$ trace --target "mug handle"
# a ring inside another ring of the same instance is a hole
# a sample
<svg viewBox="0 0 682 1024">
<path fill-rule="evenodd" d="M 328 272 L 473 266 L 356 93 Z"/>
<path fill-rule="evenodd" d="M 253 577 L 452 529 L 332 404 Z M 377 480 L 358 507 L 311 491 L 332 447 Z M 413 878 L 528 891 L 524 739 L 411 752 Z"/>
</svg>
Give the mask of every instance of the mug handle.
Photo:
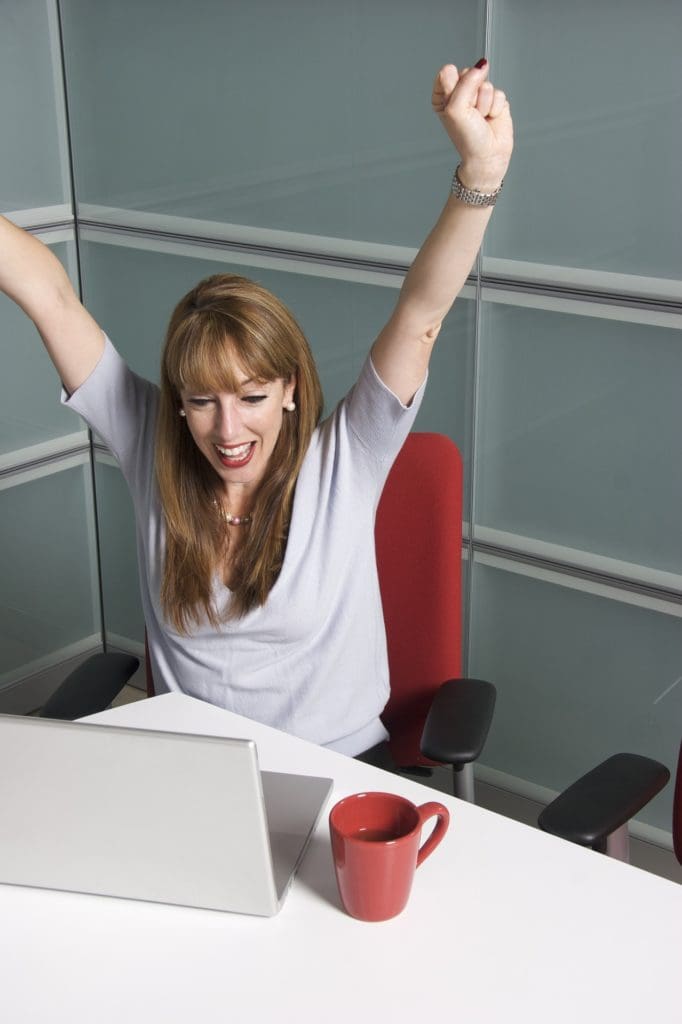
<svg viewBox="0 0 682 1024">
<path fill-rule="evenodd" d="M 417 867 L 432 853 L 441 841 L 448 829 L 450 818 L 449 812 L 445 806 L 438 802 L 429 802 L 417 807 L 421 828 L 429 818 L 437 816 L 438 820 L 433 830 L 428 838 L 419 849 L 416 863 Z"/>
</svg>

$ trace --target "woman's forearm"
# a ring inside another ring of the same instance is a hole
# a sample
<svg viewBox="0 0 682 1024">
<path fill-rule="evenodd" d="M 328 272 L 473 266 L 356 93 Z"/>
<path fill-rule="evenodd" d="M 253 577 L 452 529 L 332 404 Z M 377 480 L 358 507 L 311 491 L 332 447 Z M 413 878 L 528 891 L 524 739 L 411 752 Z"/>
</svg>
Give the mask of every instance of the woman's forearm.
<svg viewBox="0 0 682 1024">
<path fill-rule="evenodd" d="M 437 328 L 448 312 L 470 273 L 481 245 L 493 208 L 467 205 L 451 195 L 436 224 L 420 249 L 404 281 L 394 315 L 415 321 L 414 331 L 418 334 Z"/>
</svg>

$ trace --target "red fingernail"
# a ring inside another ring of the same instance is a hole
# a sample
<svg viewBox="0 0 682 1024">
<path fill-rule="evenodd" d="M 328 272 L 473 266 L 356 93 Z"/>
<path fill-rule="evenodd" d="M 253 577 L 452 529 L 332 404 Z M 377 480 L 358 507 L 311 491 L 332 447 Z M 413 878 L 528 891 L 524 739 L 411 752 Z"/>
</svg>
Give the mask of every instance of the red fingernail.
<svg viewBox="0 0 682 1024">
<path fill-rule="evenodd" d="M 488 62 L 486 58 L 482 58 L 474 65 L 478 69 L 482 69 Z"/>
</svg>

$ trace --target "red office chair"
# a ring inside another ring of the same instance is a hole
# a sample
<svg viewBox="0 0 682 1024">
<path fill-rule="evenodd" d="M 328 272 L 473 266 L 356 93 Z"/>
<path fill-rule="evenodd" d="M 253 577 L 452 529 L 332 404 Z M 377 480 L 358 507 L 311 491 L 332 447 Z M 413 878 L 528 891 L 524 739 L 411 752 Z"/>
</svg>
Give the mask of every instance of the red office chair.
<svg viewBox="0 0 682 1024">
<path fill-rule="evenodd" d="M 459 451 L 448 437 L 433 433 L 413 433 L 408 437 L 391 470 L 378 507 L 375 532 L 377 561 L 387 635 L 391 697 L 382 717 L 390 737 L 390 752 L 396 766 L 405 768 L 443 763 L 452 765 L 454 794 L 473 800 L 473 762 L 478 758 L 488 733 L 495 701 L 495 687 L 484 681 L 461 678 L 462 594 L 462 466 Z"/>
<path fill-rule="evenodd" d="M 666 785 L 670 777 L 669 769 L 653 759 L 633 754 L 619 754 L 611 757 L 579 779 L 545 808 L 538 818 L 538 825 L 545 831 L 622 860 L 628 860 L 628 821 Z M 682 865 L 682 743 L 679 753 L 673 811 L 673 841 L 676 858 Z"/>
</svg>

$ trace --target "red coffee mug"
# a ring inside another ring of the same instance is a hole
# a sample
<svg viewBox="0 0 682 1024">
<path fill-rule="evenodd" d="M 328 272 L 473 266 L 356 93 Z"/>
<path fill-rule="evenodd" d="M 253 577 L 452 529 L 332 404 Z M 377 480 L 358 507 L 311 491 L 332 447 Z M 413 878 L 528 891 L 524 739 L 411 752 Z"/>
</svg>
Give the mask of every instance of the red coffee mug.
<svg viewBox="0 0 682 1024">
<path fill-rule="evenodd" d="M 449 811 L 441 803 L 431 802 L 418 806 L 398 795 L 380 792 L 366 792 L 347 797 L 333 807 L 329 816 L 332 850 L 338 886 L 344 908 L 352 916 L 365 921 L 383 921 L 398 915 L 407 904 L 415 870 L 433 851 L 442 839 L 449 825 Z M 425 822 L 434 815 L 439 818 L 428 839 L 420 846 L 421 830 Z"/>
</svg>

